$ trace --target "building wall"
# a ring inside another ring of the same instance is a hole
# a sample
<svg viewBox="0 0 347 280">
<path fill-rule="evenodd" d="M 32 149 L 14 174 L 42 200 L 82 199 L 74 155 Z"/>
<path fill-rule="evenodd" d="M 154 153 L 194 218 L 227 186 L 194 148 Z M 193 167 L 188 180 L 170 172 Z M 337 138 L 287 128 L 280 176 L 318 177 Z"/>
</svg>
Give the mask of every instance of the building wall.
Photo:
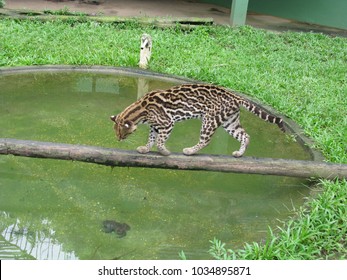
<svg viewBox="0 0 347 280">
<path fill-rule="evenodd" d="M 267 14 L 300 21 L 339 28 L 347 29 L 347 0 L 249 0 L 248 11 L 250 11 Z"/>
<path fill-rule="evenodd" d="M 347 29 L 347 0 L 249 0 L 248 11 L 276 16 L 300 21 L 315 24 L 339 28 L 343 29 Z M 206 2 L 230 8 L 233 0 L 200 0 L 200 2 Z M 246 0 L 237 0 L 240 1 L 248 1 Z"/>
</svg>

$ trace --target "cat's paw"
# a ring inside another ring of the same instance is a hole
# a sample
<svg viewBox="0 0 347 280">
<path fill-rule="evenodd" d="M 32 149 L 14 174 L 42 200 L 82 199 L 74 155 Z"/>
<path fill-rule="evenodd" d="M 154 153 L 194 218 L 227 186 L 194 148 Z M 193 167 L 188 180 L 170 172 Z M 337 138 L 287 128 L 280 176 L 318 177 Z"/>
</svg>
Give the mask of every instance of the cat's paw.
<svg viewBox="0 0 347 280">
<path fill-rule="evenodd" d="M 146 146 L 140 146 L 137 148 L 137 152 L 143 154 L 147 153 L 151 150 Z"/>
<path fill-rule="evenodd" d="M 195 149 L 191 148 L 184 148 L 183 151 L 184 154 L 187 155 L 192 155 L 196 153 Z"/>
<path fill-rule="evenodd" d="M 243 153 L 239 151 L 234 151 L 232 154 L 233 156 L 237 158 L 242 157 Z"/>
<path fill-rule="evenodd" d="M 167 156 L 171 154 L 171 153 L 168 149 L 164 148 L 158 148 L 159 153 L 164 156 Z"/>
</svg>

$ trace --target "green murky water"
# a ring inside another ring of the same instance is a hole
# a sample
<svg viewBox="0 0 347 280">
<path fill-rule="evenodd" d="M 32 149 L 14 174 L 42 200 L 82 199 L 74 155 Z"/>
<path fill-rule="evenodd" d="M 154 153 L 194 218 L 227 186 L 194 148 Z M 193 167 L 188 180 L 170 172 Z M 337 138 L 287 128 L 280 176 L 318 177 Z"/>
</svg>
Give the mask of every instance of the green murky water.
<svg viewBox="0 0 347 280">
<path fill-rule="evenodd" d="M 304 181 L 295 178 L 188 171 L 160 170 L 140 168 L 112 168 L 84 163 L 5 156 L 0 156 L 0 248 L 0 258 L 75 259 L 177 259 L 179 252 L 183 249 L 189 259 L 208 259 L 209 240 L 216 237 L 226 242 L 228 247 L 237 248 L 245 242 L 259 241 L 266 236 L 268 227 L 276 225 L 278 219 L 286 219 L 293 208 L 302 205 L 304 198 L 310 195 Z M 118 143 L 115 139 L 109 115 L 119 112 L 147 90 L 169 87 L 173 84 L 156 79 L 141 79 L 131 76 L 118 76 L 114 74 L 78 72 L 36 73 L 0 75 L 0 137 L 37 140 L 133 149 L 147 141 L 148 128 L 144 124 L 125 142 Z M 301 159 L 309 159 L 308 155 L 299 144 L 293 142 L 275 126 L 264 122 L 248 112 L 241 112 L 243 125 L 251 136 L 251 143 L 246 155 L 250 156 Z M 176 153 L 196 143 L 199 137 L 200 121 L 194 120 L 177 124 L 166 146 Z M 212 143 L 202 153 L 229 154 L 240 145 L 221 129 L 214 136 Z M 127 223 L 131 228 L 123 238 L 118 238 L 116 234 L 102 232 L 102 221 L 107 219 Z"/>
</svg>

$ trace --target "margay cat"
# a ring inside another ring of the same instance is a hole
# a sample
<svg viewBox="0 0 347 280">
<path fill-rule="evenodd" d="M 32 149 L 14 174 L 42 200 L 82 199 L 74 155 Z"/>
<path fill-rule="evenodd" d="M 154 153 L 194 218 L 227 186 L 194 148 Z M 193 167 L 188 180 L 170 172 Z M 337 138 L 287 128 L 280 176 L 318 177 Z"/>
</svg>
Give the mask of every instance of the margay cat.
<svg viewBox="0 0 347 280">
<path fill-rule="evenodd" d="M 150 127 L 150 132 L 148 142 L 145 146 L 141 146 L 136 149 L 140 153 L 148 153 L 156 142 L 158 150 L 162 155 L 169 155 L 170 151 L 165 147 L 165 143 L 169 136 L 176 122 L 194 118 L 202 118 L 202 124 L 199 142 L 195 146 L 183 149 L 184 155 L 191 155 L 196 153 L 210 142 L 212 136 L 218 127 L 221 126 L 232 136 L 239 141 L 241 145 L 239 150 L 233 152 L 233 157 L 241 157 L 244 153 L 249 143 L 249 136 L 241 126 L 239 120 L 240 106 L 242 106 L 262 119 L 269 122 L 277 124 L 282 131 L 284 131 L 283 121 L 281 118 L 270 115 L 263 111 L 258 107 L 227 89 L 213 85 L 205 84 L 188 84 L 184 85 L 178 85 L 166 90 L 156 90 L 150 92 L 129 106 L 122 112 L 115 116 L 111 116 L 111 120 L 115 123 L 114 128 L 118 140 L 123 140 L 130 134 L 135 131 L 138 123 L 147 123 Z"/>
</svg>

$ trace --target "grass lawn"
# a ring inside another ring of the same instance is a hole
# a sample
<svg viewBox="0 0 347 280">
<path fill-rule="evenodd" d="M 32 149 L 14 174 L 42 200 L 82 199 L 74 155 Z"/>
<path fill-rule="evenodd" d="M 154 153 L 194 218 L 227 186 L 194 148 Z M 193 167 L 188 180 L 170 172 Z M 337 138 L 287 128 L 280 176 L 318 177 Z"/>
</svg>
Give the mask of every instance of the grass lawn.
<svg viewBox="0 0 347 280">
<path fill-rule="evenodd" d="M 233 28 L 221 27 L 199 27 L 190 31 L 184 31 L 177 27 L 166 29 L 161 29 L 149 26 L 144 27 L 135 23 L 114 25 L 91 22 L 58 22 L 20 21 L 5 19 L 0 21 L 0 66 L 42 65 L 46 64 L 101 65 L 137 67 L 139 55 L 139 40 L 142 33 L 150 33 L 154 42 L 150 69 L 159 72 L 178 75 L 213 83 L 231 88 L 255 97 L 273 107 L 299 124 L 309 136 L 315 140 L 316 146 L 330 162 L 347 163 L 347 39 L 330 37 L 320 34 L 288 32 L 277 34 L 248 27 Z M 242 249 L 228 250 L 220 240 L 211 241 L 211 255 L 218 258 L 265 259 L 308 259 L 347 258 L 347 180 L 333 181 L 322 180 L 317 183 L 324 190 L 316 199 L 310 199 L 303 209 L 298 209 L 294 219 L 285 222 L 280 229 L 269 230 L 268 239 L 263 243 L 246 244 Z"/>
</svg>

